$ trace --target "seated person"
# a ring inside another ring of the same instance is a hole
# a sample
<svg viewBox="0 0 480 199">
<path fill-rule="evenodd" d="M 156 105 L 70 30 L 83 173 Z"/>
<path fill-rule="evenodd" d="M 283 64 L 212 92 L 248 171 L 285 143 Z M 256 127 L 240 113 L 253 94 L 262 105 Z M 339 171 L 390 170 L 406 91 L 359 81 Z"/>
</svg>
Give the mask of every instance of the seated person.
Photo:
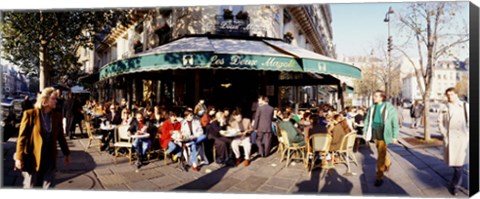
<svg viewBox="0 0 480 199">
<path fill-rule="evenodd" d="M 235 137 L 231 144 L 231 146 L 236 158 L 236 162 L 235 164 L 236 166 L 240 164 L 240 146 L 243 146 L 245 155 L 244 162 L 244 166 L 248 166 L 250 162 L 250 156 L 252 143 L 251 143 L 249 134 L 251 133 L 253 129 L 252 128 L 250 119 L 246 118 L 241 119 L 243 118 L 239 111 L 235 110 L 232 114 L 232 119 L 229 123 L 230 128 L 234 129 L 237 131 L 241 133 L 242 134 L 236 137 Z"/>
<path fill-rule="evenodd" d="M 186 143 L 187 146 L 190 146 L 190 161 L 192 165 L 192 170 L 199 171 L 198 167 L 198 163 L 197 156 L 199 155 L 199 151 L 203 151 L 202 144 L 208 137 L 205 135 L 199 119 L 195 117 L 192 111 L 189 108 L 185 113 L 185 119 L 181 123 L 181 132 L 183 139 L 190 140 L 192 141 Z M 206 159 L 203 153 L 204 160 Z"/>
<path fill-rule="evenodd" d="M 363 135 L 363 131 L 362 133 L 363 128 L 364 116 L 364 112 L 363 108 L 359 108 L 357 111 L 357 115 L 354 118 L 354 122 L 355 120 L 354 125 L 355 129 L 359 135 Z"/>
<path fill-rule="evenodd" d="M 174 135 L 174 132 L 179 132 L 181 128 L 181 124 L 177 121 L 176 114 L 173 112 L 169 112 L 168 118 L 169 119 L 164 121 L 162 125 L 159 129 L 160 145 L 163 149 L 167 149 L 167 154 L 171 154 L 175 152 L 175 155 L 172 157 L 174 162 L 175 161 L 176 161 L 178 157 L 181 157 L 182 153 L 182 152 L 181 148 L 172 141 L 172 135 Z"/>
<path fill-rule="evenodd" d="M 228 147 L 231 143 L 230 139 L 221 135 L 220 132 L 222 130 L 226 130 L 227 125 L 226 124 L 224 115 L 223 111 L 218 111 L 215 115 L 215 117 L 213 121 L 207 127 L 207 134 L 209 138 L 210 139 L 214 139 L 214 141 L 216 152 L 216 160 L 215 160 L 217 164 L 225 165 L 227 163 L 228 157 Z"/>
<path fill-rule="evenodd" d="M 149 148 L 151 144 L 150 135 L 154 136 L 152 131 L 153 123 L 152 125 L 150 121 L 145 120 L 143 115 L 140 111 L 135 114 L 135 119 L 131 121 L 128 131 L 131 135 L 141 135 L 146 134 L 148 135 L 144 138 L 136 138 L 133 143 L 136 152 L 138 157 L 136 163 L 137 168 L 141 168 L 142 162 L 145 158 L 146 153 Z"/>
<path fill-rule="evenodd" d="M 321 122 L 321 119 L 319 115 L 315 114 L 314 114 L 311 116 L 312 126 L 309 130 L 309 136 L 316 134 L 325 133 L 327 133 L 327 128 L 324 123 Z"/>
<path fill-rule="evenodd" d="M 351 132 L 351 130 L 347 123 L 346 118 L 344 117 L 340 114 L 336 114 L 333 118 L 334 120 L 333 125 L 329 129 L 329 133 L 332 137 L 332 140 L 330 146 L 330 151 L 336 151 L 340 149 L 342 141 L 345 136 L 346 135 Z M 334 157 L 332 157 L 332 161 L 334 161 Z"/>
<path fill-rule="evenodd" d="M 121 124 L 122 121 L 120 113 L 114 104 L 111 104 L 108 112 L 106 116 L 106 120 L 103 122 L 106 124 L 114 125 L 118 125 Z M 102 150 L 108 150 L 108 146 L 110 141 L 113 140 L 114 134 L 112 131 L 108 131 L 102 130 L 102 141 L 103 143 Z"/>
<path fill-rule="evenodd" d="M 295 128 L 291 121 L 290 115 L 288 112 L 284 112 L 283 115 L 283 122 L 282 120 L 279 124 L 280 130 L 285 130 L 287 133 L 288 139 L 290 144 L 297 144 L 300 146 L 304 146 L 305 144 L 305 140 L 303 135 L 299 133 L 297 128 Z"/>
</svg>

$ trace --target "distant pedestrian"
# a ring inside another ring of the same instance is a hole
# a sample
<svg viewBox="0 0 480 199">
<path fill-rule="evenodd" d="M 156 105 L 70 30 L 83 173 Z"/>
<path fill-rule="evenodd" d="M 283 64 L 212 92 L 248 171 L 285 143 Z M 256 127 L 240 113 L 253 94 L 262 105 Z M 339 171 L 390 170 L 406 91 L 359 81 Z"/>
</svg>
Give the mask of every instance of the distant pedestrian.
<svg viewBox="0 0 480 199">
<path fill-rule="evenodd" d="M 398 116 L 399 126 L 401 128 L 402 128 L 404 119 L 403 114 L 403 110 L 402 103 L 400 102 L 398 102 L 396 107 Z"/>
<path fill-rule="evenodd" d="M 64 164 L 68 165 L 70 161 L 70 152 L 64 134 L 62 126 L 62 115 L 58 112 L 54 111 L 57 102 L 57 98 L 53 88 L 49 87 L 44 89 L 38 97 L 34 109 L 27 110 L 24 114 L 20 127 L 16 150 L 14 157 L 15 161 L 15 168 L 22 171 L 24 179 L 23 188 L 43 187 L 45 189 L 55 186 L 55 174 L 57 158 L 57 140 L 64 155 Z"/>
<path fill-rule="evenodd" d="M 75 130 L 75 124 L 74 122 L 76 109 L 75 111 L 75 101 L 73 93 L 69 92 L 67 95 L 67 99 L 64 104 L 63 111 L 63 115 L 66 119 L 66 131 L 69 136 L 70 140 L 74 138 Z"/>
<path fill-rule="evenodd" d="M 264 158 L 268 156 L 270 152 L 272 133 L 272 121 L 274 108 L 267 104 L 269 103 L 268 97 L 264 96 L 260 96 L 258 100 L 258 104 L 259 106 L 256 111 L 255 119 L 254 124 L 254 128 L 257 134 L 256 137 L 256 142 L 260 156 Z"/>
<path fill-rule="evenodd" d="M 438 118 L 439 129 L 444 138 L 444 160 L 449 166 L 453 168 L 454 172 L 453 178 L 451 180 L 449 186 L 449 190 L 452 195 L 457 195 L 460 185 L 461 187 L 463 172 L 463 167 L 468 153 L 469 137 L 468 123 L 469 119 L 469 104 L 459 99 L 454 87 L 446 89 L 445 94 L 449 101 L 440 110 Z"/>
<path fill-rule="evenodd" d="M 415 101 L 413 105 L 411 106 L 410 111 L 410 115 L 412 119 L 411 128 L 418 128 L 419 119 L 422 117 L 423 113 L 423 106 L 418 102 L 420 101 Z"/>
<path fill-rule="evenodd" d="M 387 155 L 387 150 L 388 144 L 397 142 L 397 138 L 399 131 L 399 125 L 396 110 L 394 106 L 386 101 L 386 96 L 384 92 L 378 89 L 374 94 L 373 98 L 374 104 L 368 109 L 364 124 L 365 124 L 363 132 L 364 132 L 365 140 L 369 141 L 374 139 L 378 154 L 376 179 L 374 185 L 378 187 L 382 185 L 383 183 L 384 172 L 388 172 L 391 165 L 391 163 Z"/>
</svg>

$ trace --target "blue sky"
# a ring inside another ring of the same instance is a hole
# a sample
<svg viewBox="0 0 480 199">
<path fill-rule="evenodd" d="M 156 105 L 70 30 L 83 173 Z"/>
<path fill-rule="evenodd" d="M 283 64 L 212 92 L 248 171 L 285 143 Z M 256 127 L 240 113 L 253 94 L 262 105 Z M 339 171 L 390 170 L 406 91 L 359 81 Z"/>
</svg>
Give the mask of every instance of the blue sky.
<svg viewBox="0 0 480 199">
<path fill-rule="evenodd" d="M 368 55 L 373 48 L 378 49 L 379 42 L 383 42 L 386 46 L 387 34 L 387 23 L 383 21 L 390 5 L 394 10 L 396 14 L 390 15 L 391 19 L 391 34 L 396 45 L 406 42 L 406 36 L 401 37 L 398 32 L 399 18 L 398 14 L 406 9 L 407 3 L 398 3 L 388 2 L 386 3 L 362 3 L 340 4 L 330 4 L 332 16 L 332 24 L 334 44 L 336 45 L 336 51 L 338 55 L 353 56 Z M 468 23 L 468 6 L 466 6 L 456 14 L 456 21 L 460 22 L 465 19 Z M 468 55 L 458 55 L 465 59 Z"/>
</svg>

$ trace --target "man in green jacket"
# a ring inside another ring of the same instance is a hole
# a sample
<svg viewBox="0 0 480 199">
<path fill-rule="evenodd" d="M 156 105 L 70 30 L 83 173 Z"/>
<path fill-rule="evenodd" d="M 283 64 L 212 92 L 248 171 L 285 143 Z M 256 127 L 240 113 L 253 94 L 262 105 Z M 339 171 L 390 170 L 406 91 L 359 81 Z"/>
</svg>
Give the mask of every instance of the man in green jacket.
<svg viewBox="0 0 480 199">
<path fill-rule="evenodd" d="M 397 113 L 396 108 L 391 104 L 386 101 L 386 96 L 384 92 L 380 90 L 376 90 L 373 97 L 374 104 L 369 108 L 365 119 L 363 132 L 364 136 L 367 141 L 374 140 L 375 142 L 378 154 L 377 165 L 377 173 L 376 177 L 375 186 L 380 186 L 383 184 L 383 180 L 384 172 L 388 172 L 391 165 L 391 163 L 387 155 L 388 144 L 392 143 L 397 143 L 397 138 L 399 130 L 399 125 Z"/>
</svg>

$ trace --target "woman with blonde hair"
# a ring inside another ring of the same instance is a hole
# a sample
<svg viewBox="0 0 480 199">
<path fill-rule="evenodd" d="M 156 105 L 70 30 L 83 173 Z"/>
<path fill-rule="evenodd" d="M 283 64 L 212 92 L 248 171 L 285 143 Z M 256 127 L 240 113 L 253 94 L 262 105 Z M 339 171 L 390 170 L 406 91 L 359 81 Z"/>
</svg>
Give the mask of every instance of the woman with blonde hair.
<svg viewBox="0 0 480 199">
<path fill-rule="evenodd" d="M 70 158 L 70 151 L 67 144 L 62 126 L 62 117 L 61 113 L 54 111 L 57 103 L 57 96 L 54 92 L 54 88 L 50 87 L 44 89 L 38 97 L 34 109 L 25 111 L 20 125 L 16 151 L 14 156 L 16 169 L 21 170 L 24 178 L 23 187 L 26 188 L 38 187 L 49 188 L 54 186 L 54 181 L 56 165 L 57 140 L 64 155 L 64 165 L 69 164 Z"/>
</svg>

